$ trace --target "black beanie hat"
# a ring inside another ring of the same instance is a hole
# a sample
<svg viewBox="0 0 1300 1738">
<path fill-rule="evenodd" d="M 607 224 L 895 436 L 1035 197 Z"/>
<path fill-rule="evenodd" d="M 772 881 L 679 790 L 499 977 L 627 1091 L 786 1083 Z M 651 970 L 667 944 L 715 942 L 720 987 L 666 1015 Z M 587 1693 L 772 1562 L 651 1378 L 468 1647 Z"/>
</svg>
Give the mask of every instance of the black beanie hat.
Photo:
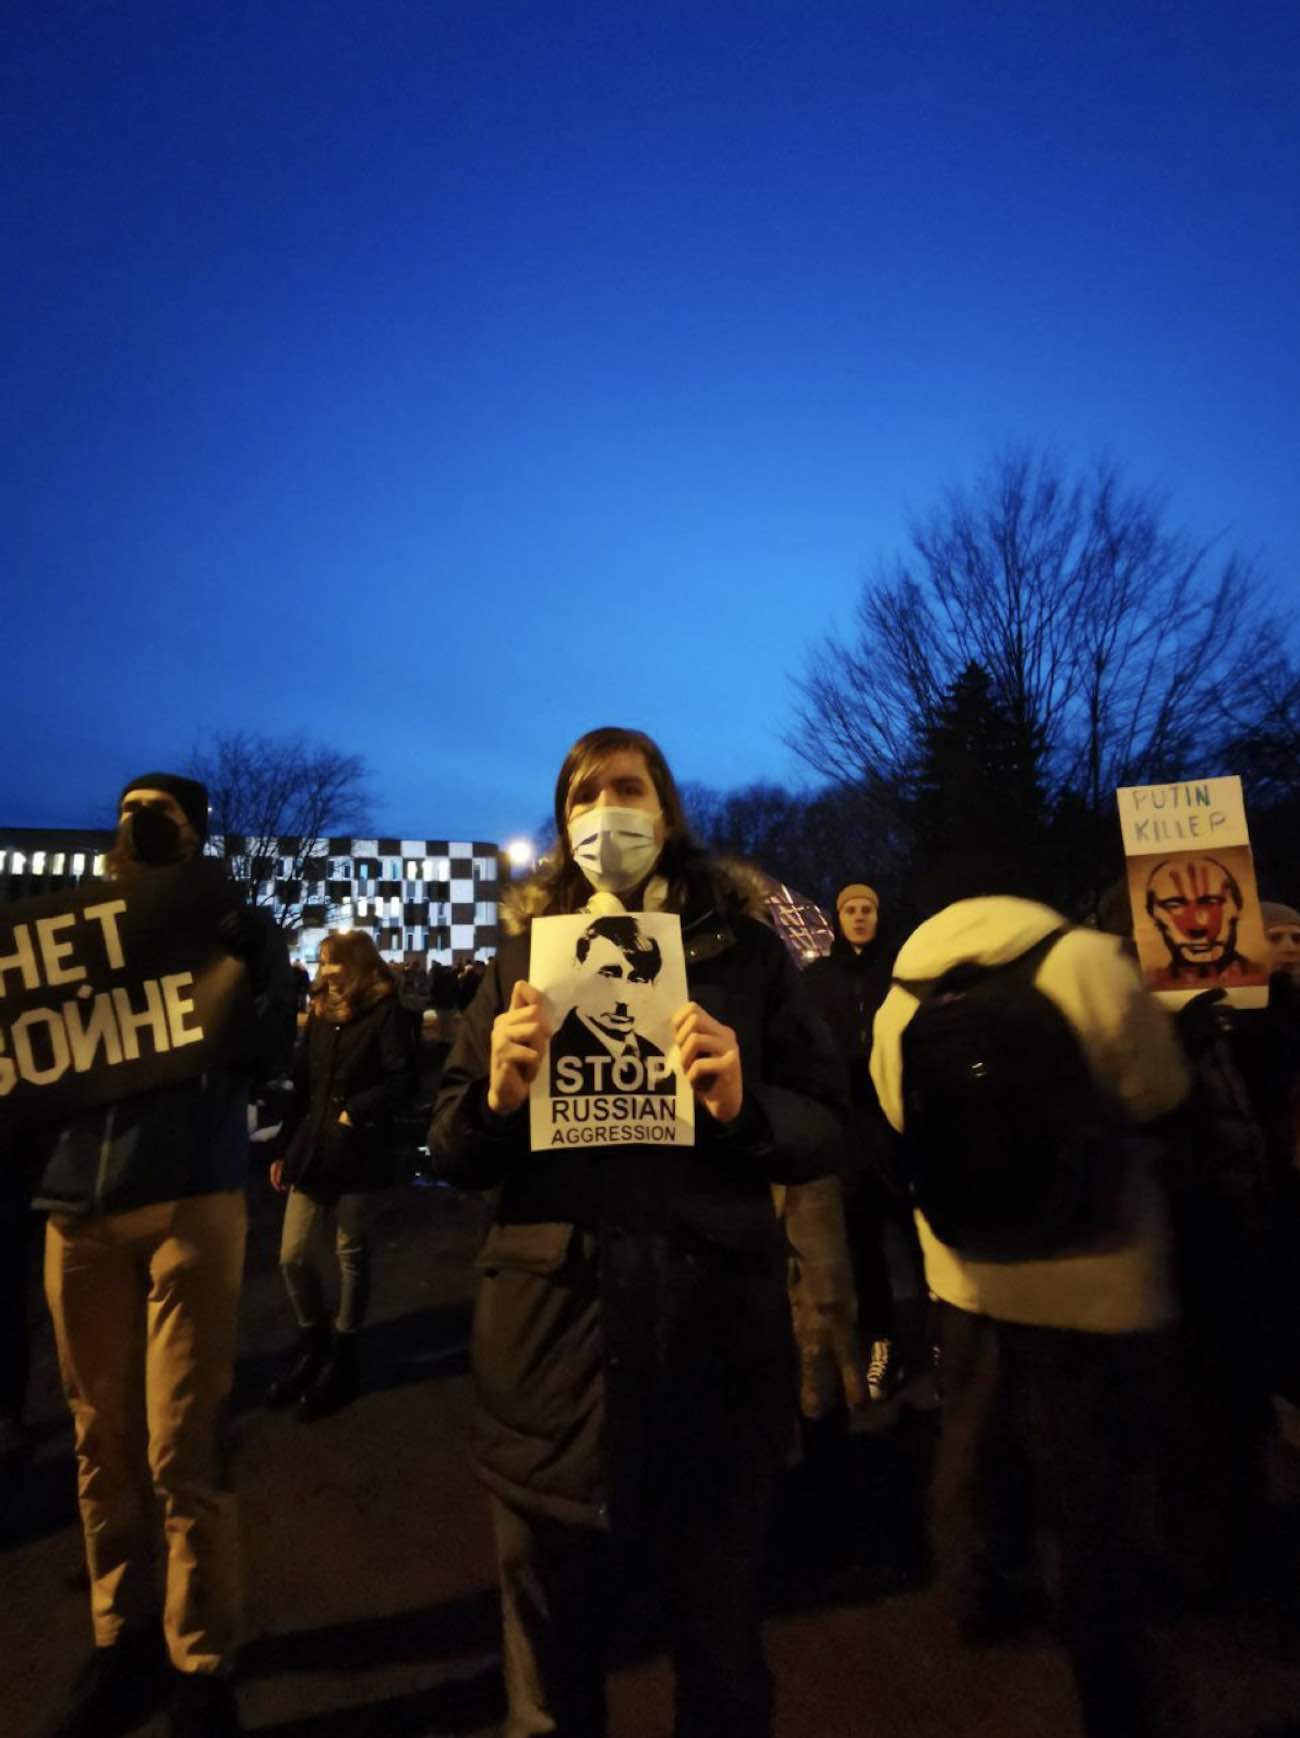
<svg viewBox="0 0 1300 1738">
<path fill-rule="evenodd" d="M 158 790 L 174 797 L 200 839 L 205 841 L 208 836 L 208 794 L 205 786 L 199 781 L 177 774 L 162 772 L 147 772 L 131 779 L 123 788 L 118 800 L 118 810 L 128 793 L 135 790 Z"/>
</svg>

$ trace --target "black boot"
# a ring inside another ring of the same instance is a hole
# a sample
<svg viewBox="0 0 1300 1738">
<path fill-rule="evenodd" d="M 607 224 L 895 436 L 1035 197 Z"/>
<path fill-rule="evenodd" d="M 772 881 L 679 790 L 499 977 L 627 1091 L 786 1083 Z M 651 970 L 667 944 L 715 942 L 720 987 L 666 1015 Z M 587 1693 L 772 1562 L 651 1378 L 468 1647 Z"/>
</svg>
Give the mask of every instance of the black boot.
<svg viewBox="0 0 1300 1738">
<path fill-rule="evenodd" d="M 332 1413 L 355 1399 L 359 1391 L 358 1336 L 355 1332 L 335 1332 L 329 1355 L 320 1373 L 299 1400 L 298 1415 L 304 1421 L 311 1421 Z"/>
<path fill-rule="evenodd" d="M 233 1688 L 227 1677 L 210 1674 L 173 1672 L 173 1692 L 168 1711 L 168 1738 L 237 1738 L 241 1731 Z"/>
<path fill-rule="evenodd" d="M 300 1330 L 299 1346 L 294 1362 L 284 1374 L 273 1383 L 266 1396 L 266 1406 L 273 1408 L 282 1407 L 298 1401 L 318 1376 L 325 1365 L 330 1351 L 330 1323 L 325 1316 L 309 1326 Z"/>
<path fill-rule="evenodd" d="M 169 1666 L 160 1627 L 157 1623 L 126 1632 L 114 1646 L 97 1647 L 80 1671 L 63 1713 L 45 1729 L 44 1738 L 118 1738 L 144 1724 L 162 1704 L 168 1687 Z"/>
</svg>

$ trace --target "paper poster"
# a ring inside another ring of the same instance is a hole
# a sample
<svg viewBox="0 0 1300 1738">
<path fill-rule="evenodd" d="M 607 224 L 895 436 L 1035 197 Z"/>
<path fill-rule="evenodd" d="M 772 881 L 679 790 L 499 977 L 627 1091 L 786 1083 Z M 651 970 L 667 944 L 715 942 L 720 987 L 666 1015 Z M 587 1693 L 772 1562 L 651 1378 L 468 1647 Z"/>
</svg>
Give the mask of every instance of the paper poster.
<svg viewBox="0 0 1300 1738">
<path fill-rule="evenodd" d="M 684 1078 L 670 1020 L 688 997 L 679 917 L 666 913 L 626 913 L 594 917 L 588 914 L 536 919 L 532 925 L 529 982 L 544 994 L 552 1030 L 548 1052 L 530 1090 L 530 1132 L 533 1151 L 581 1146 L 643 1143 L 688 1146 L 694 1144 L 694 1094 Z"/>
<path fill-rule="evenodd" d="M 1117 792 L 1136 945 L 1145 982 L 1173 1008 L 1208 989 L 1223 988 L 1236 1006 L 1262 1006 L 1267 1002 L 1268 959 L 1251 852 L 1241 781 L 1236 777 L 1219 777 L 1169 784 L 1122 788 Z"/>
</svg>

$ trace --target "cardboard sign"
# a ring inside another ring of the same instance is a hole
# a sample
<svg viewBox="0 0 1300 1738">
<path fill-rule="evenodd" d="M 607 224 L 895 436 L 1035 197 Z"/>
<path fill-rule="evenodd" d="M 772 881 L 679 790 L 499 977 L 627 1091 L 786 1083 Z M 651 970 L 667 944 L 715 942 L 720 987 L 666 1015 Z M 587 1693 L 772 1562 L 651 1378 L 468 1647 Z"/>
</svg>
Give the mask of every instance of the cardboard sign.
<svg viewBox="0 0 1300 1738">
<path fill-rule="evenodd" d="M 549 1151 L 567 1147 L 634 1144 L 694 1145 L 694 1096 L 684 1077 L 670 1019 L 688 997 L 679 917 L 665 913 L 628 913 L 611 916 L 582 915 L 536 919 L 532 925 L 529 981 L 544 994 L 552 1031 L 548 1052 L 530 1090 L 531 1149 Z"/>
<path fill-rule="evenodd" d="M 1208 989 L 1222 988 L 1236 1006 L 1263 1006 L 1268 1000 L 1268 960 L 1240 778 L 1216 777 L 1162 785 L 1122 788 L 1117 792 L 1136 945 L 1145 981 L 1168 1005 L 1178 1007 Z"/>
<path fill-rule="evenodd" d="M 253 1006 L 245 968 L 221 946 L 216 925 L 239 901 L 220 866 L 201 859 L 121 883 L 101 882 L 0 907 L 0 1116 L 13 1125 L 63 1120 L 84 1110 L 195 1076 L 230 1058 L 253 1019 Z"/>
</svg>

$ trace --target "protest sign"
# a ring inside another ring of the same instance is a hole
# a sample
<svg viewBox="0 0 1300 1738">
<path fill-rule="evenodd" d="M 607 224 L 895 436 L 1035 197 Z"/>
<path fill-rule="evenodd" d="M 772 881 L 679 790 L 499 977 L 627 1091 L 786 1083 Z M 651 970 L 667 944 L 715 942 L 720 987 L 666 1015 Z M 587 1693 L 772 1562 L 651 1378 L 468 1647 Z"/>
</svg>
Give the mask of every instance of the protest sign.
<svg viewBox="0 0 1300 1738">
<path fill-rule="evenodd" d="M 683 1075 L 670 1017 L 688 998 L 680 919 L 668 913 L 628 913 L 611 916 L 578 915 L 535 919 L 532 926 L 529 980 L 544 996 L 552 1030 L 548 1052 L 530 1090 L 530 1132 L 533 1151 L 581 1146 L 635 1144 L 694 1145 L 694 1095 Z"/>
<path fill-rule="evenodd" d="M 1263 1006 L 1268 997 L 1267 955 L 1241 783 L 1238 777 L 1216 777 L 1168 784 L 1121 788 L 1117 793 L 1137 951 L 1146 983 L 1174 1008 L 1207 990 L 1221 987 L 1236 1006 Z"/>
<path fill-rule="evenodd" d="M 199 860 L 119 883 L 99 882 L 0 907 L 0 1116 L 11 1125 L 64 1120 L 83 1110 L 196 1076 L 230 1058 L 253 1022 L 252 1000 L 244 967 L 222 948 L 216 926 L 238 897 L 219 865 Z"/>
</svg>

